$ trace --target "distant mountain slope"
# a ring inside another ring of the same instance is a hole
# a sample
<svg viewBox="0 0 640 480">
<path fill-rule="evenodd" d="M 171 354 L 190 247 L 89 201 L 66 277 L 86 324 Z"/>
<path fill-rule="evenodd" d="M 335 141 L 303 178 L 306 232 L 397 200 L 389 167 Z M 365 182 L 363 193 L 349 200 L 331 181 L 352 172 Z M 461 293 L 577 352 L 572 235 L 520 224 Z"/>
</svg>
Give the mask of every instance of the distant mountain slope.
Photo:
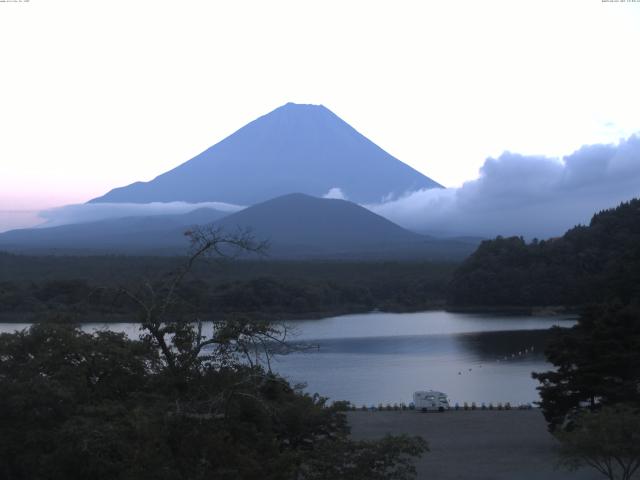
<svg viewBox="0 0 640 480">
<path fill-rule="evenodd" d="M 148 248 L 158 249 L 167 248 L 175 249 L 176 245 L 186 245 L 183 232 L 191 226 L 215 222 L 229 213 L 207 208 L 201 208 L 185 214 L 145 216 L 129 217 L 66 225 L 56 227 L 15 230 L 0 234 L 0 248 L 15 251 L 26 251 L 39 250 L 45 252 L 60 250 L 95 251 L 143 251 Z"/>
<path fill-rule="evenodd" d="M 359 203 L 369 203 L 381 201 L 383 197 L 396 196 L 419 189 L 441 187 L 437 183 L 387 153 L 323 106 L 293 104 L 289 103 L 254 121 L 192 159 L 148 182 L 139 182 L 113 190 L 90 202 L 131 202 L 136 203 L 180 201 L 193 202 L 216 201 L 242 205 L 250 205 L 293 192 L 300 192 L 320 197 L 336 187 L 350 200 Z"/>
<path fill-rule="evenodd" d="M 324 251 L 355 251 L 363 249 L 424 241 L 425 237 L 409 231 L 370 211 L 351 202 L 335 199 L 322 199 L 300 194 L 290 194 L 264 202 L 228 216 L 216 223 L 229 230 L 248 227 L 252 229 L 256 237 L 266 239 L 275 245 L 286 245 L 290 247 L 303 246 Z"/>
<path fill-rule="evenodd" d="M 159 217 L 129 218 L 47 228 L 14 231 L 0 234 L 0 248 L 8 251 L 52 253 L 184 254 L 189 246 L 183 232 L 197 224 L 212 223 L 230 233 L 240 229 L 251 229 L 256 239 L 270 241 L 268 256 L 275 259 L 285 258 L 294 259 L 410 259 L 451 260 L 462 259 L 471 253 L 477 244 L 464 241 L 431 238 L 408 231 L 356 204 L 342 200 L 314 198 L 303 194 L 291 194 L 273 199 L 221 218 L 221 211 L 199 210 L 188 214 Z"/>
<path fill-rule="evenodd" d="M 578 226 L 568 231 L 561 237 L 527 244 L 521 237 L 501 238 L 483 242 L 475 252 L 457 270 L 450 285 L 450 303 L 461 306 L 514 306 L 583 305 L 608 299 L 617 299 L 624 302 L 640 301 L 640 199 L 634 199 L 613 209 L 602 211 L 593 216 L 589 226 Z"/>
<path fill-rule="evenodd" d="M 477 243 L 452 239 L 437 239 L 411 232 L 376 214 L 354 203 L 345 200 L 317 198 L 302 194 L 290 194 L 264 202 L 228 216 L 216 223 L 228 231 L 250 228 L 256 238 L 270 241 L 268 255 L 273 258 L 400 259 L 461 260 L 470 254 L 476 247 Z"/>
</svg>

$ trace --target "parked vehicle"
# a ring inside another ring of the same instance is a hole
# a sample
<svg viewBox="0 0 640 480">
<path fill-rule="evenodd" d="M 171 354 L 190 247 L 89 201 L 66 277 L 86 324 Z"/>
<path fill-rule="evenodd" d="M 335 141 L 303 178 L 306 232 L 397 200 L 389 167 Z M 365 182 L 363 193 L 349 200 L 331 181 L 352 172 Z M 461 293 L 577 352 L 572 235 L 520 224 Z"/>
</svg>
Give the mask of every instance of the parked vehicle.
<svg viewBox="0 0 640 480">
<path fill-rule="evenodd" d="M 427 391 L 416 391 L 413 395 L 413 402 L 417 411 L 425 412 L 432 411 L 437 411 L 442 412 L 450 408 L 447 396 L 445 393 L 431 390 Z"/>
</svg>

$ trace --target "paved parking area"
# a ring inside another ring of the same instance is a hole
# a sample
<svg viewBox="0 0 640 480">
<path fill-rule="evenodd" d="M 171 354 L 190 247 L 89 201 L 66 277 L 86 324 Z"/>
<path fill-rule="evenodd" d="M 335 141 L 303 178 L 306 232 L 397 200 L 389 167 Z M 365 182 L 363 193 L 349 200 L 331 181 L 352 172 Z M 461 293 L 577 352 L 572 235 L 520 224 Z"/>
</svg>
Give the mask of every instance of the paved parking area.
<svg viewBox="0 0 640 480">
<path fill-rule="evenodd" d="M 554 480 L 558 479 L 577 480 L 594 480 L 604 478 L 593 469 L 584 469 L 577 472 L 570 472 L 556 468 L 557 458 L 556 454 L 557 442 L 546 430 L 546 424 L 540 411 L 535 410 L 484 411 L 453 411 L 441 413 L 421 413 L 413 411 L 401 411 L 351 412 L 347 414 L 354 439 L 374 439 L 388 434 L 400 434 L 419 435 L 428 441 L 430 449 L 417 463 L 418 479 L 443 480 Z"/>
</svg>

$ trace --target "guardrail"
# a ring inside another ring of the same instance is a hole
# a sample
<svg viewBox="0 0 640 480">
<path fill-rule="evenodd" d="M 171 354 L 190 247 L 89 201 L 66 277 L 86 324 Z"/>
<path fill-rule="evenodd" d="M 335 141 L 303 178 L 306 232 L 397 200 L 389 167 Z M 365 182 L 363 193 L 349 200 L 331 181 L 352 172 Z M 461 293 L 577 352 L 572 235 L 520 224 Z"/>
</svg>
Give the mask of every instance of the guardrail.
<svg viewBox="0 0 640 480">
<path fill-rule="evenodd" d="M 513 405 L 510 402 L 484 403 L 477 404 L 476 402 L 464 402 L 461 406 L 458 402 L 445 411 L 463 411 L 482 410 L 489 411 L 496 410 L 500 411 L 507 410 L 531 410 L 537 407 L 530 403 L 526 403 Z M 364 405 L 358 406 L 351 404 L 346 405 L 345 409 L 349 411 L 411 411 L 422 410 L 415 408 L 414 404 L 395 403 L 393 404 Z"/>
</svg>

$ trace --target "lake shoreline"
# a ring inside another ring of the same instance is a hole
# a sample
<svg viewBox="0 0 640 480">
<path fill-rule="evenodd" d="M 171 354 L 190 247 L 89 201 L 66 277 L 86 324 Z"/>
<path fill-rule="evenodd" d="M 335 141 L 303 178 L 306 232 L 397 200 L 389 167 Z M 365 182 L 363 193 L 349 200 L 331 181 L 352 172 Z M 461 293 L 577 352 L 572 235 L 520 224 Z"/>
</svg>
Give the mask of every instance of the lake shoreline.
<svg viewBox="0 0 640 480">
<path fill-rule="evenodd" d="M 448 312 L 455 313 L 484 314 L 507 315 L 540 316 L 546 316 L 553 317 L 557 316 L 576 315 L 580 314 L 585 306 L 565 306 L 559 305 L 537 306 L 487 306 L 477 305 L 475 306 L 447 306 L 443 309 Z"/>
<path fill-rule="evenodd" d="M 194 318 L 201 317 L 210 320 L 219 320 L 232 317 L 247 318 L 258 321 L 294 321 L 313 320 L 357 314 L 380 313 L 398 314 L 442 311 L 450 313 L 480 314 L 560 317 L 568 315 L 578 315 L 584 307 L 544 306 L 514 307 L 510 306 L 488 306 L 456 307 L 443 304 L 434 304 L 428 307 L 424 306 L 417 308 L 365 308 L 356 306 L 324 311 L 317 311 L 296 313 L 292 312 L 221 312 L 193 314 Z M 0 324 L 17 323 L 31 323 L 54 322 L 58 320 L 62 323 L 100 324 L 119 323 L 136 323 L 136 313 L 68 312 L 45 311 L 41 312 L 0 312 Z"/>
</svg>

